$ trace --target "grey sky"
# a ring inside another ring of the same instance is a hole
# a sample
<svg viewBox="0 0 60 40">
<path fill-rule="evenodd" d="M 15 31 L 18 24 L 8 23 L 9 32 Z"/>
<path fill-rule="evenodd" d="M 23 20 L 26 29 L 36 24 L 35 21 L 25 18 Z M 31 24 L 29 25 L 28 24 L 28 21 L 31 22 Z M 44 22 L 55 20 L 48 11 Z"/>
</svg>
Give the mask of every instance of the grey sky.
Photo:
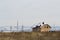
<svg viewBox="0 0 60 40">
<path fill-rule="evenodd" d="M 17 18 L 19 21 L 19 25 L 22 25 L 23 24 L 27 26 L 30 25 L 36 24 L 40 22 L 44 21 L 49 24 L 51 24 L 60 25 L 60 0 L 0 0 L 0 25 L 16 25 Z"/>
</svg>

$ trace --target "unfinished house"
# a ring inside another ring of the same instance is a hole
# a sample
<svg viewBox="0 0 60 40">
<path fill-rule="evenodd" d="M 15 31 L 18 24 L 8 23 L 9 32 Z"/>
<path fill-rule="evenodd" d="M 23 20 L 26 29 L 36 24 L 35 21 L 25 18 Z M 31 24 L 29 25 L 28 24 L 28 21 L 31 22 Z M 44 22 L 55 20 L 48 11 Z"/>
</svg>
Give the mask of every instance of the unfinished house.
<svg viewBox="0 0 60 40">
<path fill-rule="evenodd" d="M 40 28 L 41 30 L 39 31 L 44 32 L 49 32 L 51 28 L 51 26 L 47 24 L 44 24 L 44 22 L 41 24 L 43 24 Z"/>
<path fill-rule="evenodd" d="M 46 23 L 45 25 L 43 21 L 42 25 L 34 27 L 32 30 L 36 32 L 49 32 L 51 28 L 51 26 L 47 24 Z"/>
</svg>

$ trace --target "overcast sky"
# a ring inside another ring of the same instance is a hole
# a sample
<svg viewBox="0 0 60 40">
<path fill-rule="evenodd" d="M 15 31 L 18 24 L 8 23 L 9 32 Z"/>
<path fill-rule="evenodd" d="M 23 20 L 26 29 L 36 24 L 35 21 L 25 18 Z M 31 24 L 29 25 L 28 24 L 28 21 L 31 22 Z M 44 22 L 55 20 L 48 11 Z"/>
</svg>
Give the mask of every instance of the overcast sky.
<svg viewBox="0 0 60 40">
<path fill-rule="evenodd" d="M 19 25 L 23 25 L 22 24 L 26 26 L 30 26 L 34 24 L 36 24 L 43 21 L 46 23 L 53 25 L 53 24 L 58 25 L 60 25 L 60 0 L 0 0 L 0 25 L 6 25 L 4 26 L 11 25 L 16 25 L 17 20 L 18 18 L 19 24 Z"/>
</svg>

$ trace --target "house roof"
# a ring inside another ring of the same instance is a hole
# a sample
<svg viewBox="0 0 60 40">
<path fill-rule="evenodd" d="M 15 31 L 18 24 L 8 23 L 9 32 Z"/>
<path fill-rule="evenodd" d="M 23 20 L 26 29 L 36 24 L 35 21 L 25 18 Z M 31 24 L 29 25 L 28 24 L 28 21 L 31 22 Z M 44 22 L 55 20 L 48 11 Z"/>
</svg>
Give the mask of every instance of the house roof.
<svg viewBox="0 0 60 40">
<path fill-rule="evenodd" d="M 43 27 L 47 27 L 51 28 L 51 26 L 47 24 L 42 24 L 44 25 L 39 28 Z"/>
<path fill-rule="evenodd" d="M 40 26 L 37 26 L 32 29 L 40 28 Z"/>
</svg>

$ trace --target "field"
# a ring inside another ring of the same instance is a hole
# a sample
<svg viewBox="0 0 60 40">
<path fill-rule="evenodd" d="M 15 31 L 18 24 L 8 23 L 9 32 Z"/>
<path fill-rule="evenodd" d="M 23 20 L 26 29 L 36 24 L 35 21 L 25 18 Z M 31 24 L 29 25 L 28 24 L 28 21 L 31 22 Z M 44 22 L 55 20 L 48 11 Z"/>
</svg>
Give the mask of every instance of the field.
<svg viewBox="0 0 60 40">
<path fill-rule="evenodd" d="M 0 32 L 0 40 L 60 40 L 60 32 Z"/>
</svg>

